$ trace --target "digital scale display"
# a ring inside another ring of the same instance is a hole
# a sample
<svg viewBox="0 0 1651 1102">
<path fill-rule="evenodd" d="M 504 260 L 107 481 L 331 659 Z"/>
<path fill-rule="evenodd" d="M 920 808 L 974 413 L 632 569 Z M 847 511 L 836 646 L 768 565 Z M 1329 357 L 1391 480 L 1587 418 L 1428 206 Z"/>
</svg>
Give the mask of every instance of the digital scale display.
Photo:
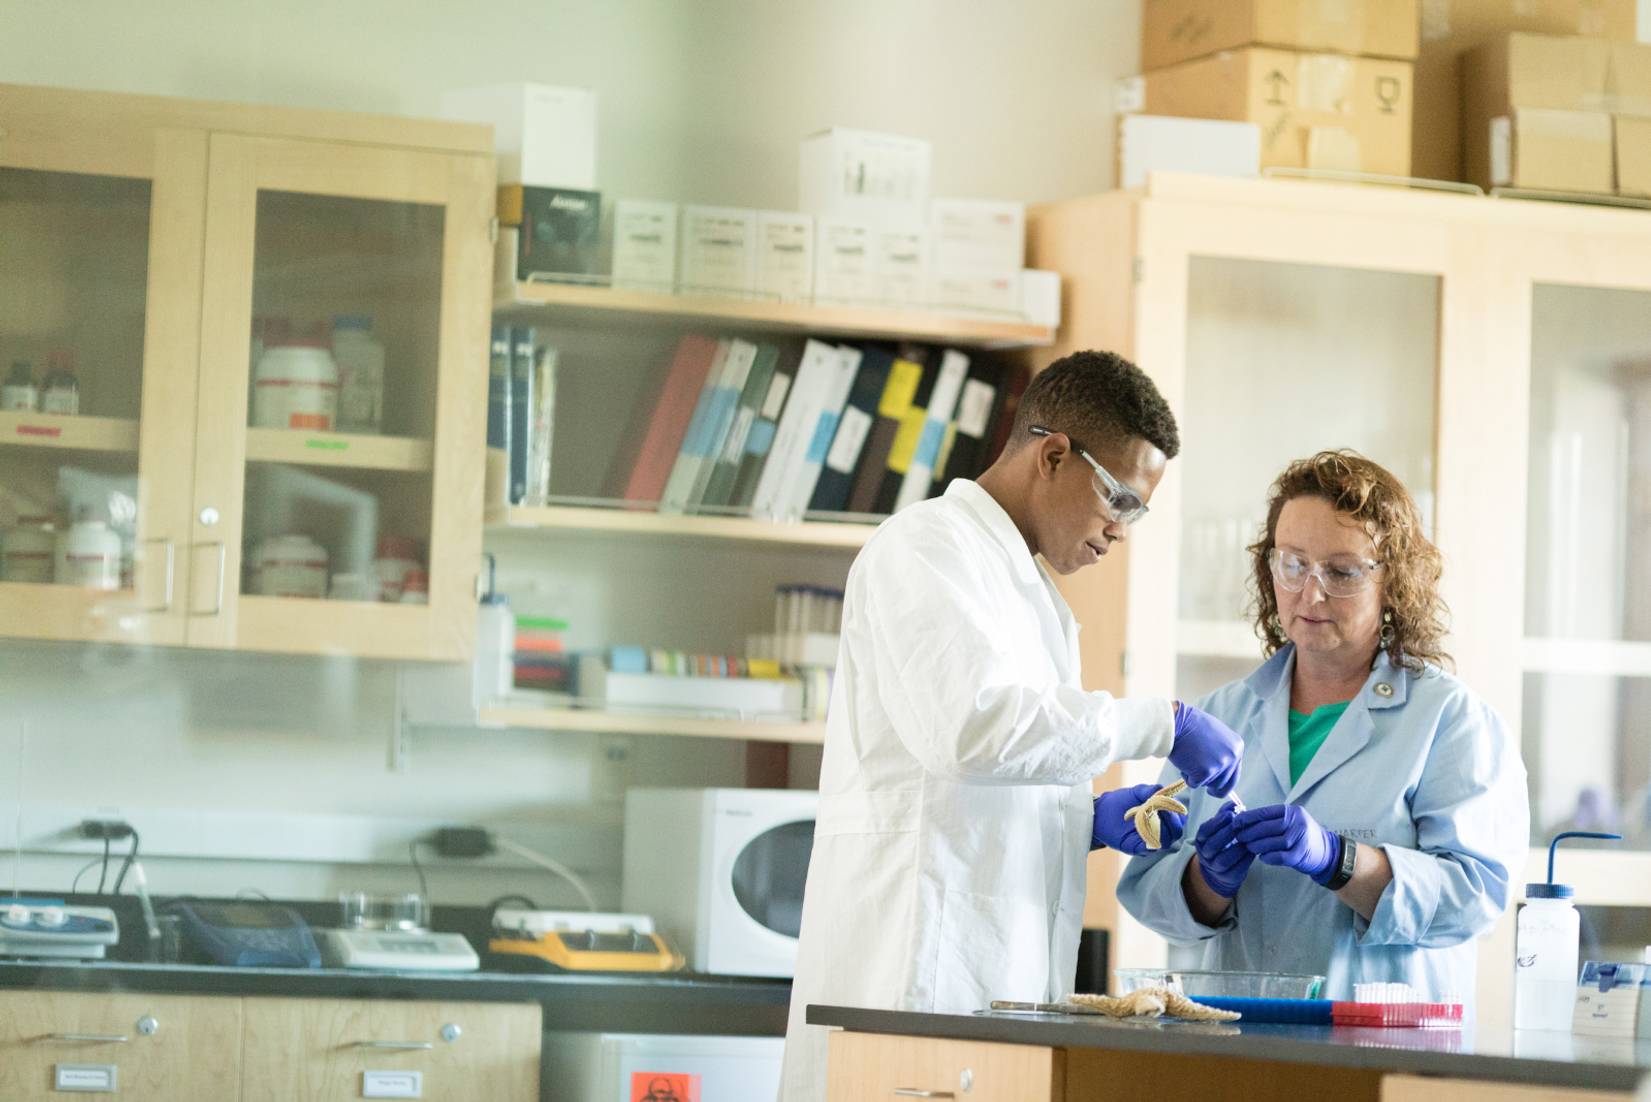
<svg viewBox="0 0 1651 1102">
<path fill-rule="evenodd" d="M 440 944 L 427 937 L 413 938 L 382 938 L 378 940 L 378 948 L 383 951 L 420 954 L 436 954 L 442 951 Z"/>
</svg>

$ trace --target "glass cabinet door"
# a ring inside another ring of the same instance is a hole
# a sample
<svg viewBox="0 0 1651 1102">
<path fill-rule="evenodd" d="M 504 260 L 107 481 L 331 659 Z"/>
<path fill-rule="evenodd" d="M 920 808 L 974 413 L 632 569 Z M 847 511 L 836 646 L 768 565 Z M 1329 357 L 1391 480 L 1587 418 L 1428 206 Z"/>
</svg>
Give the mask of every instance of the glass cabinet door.
<svg viewBox="0 0 1651 1102">
<path fill-rule="evenodd" d="M 202 377 L 190 642 L 274 650 L 336 649 L 365 657 L 458 657 L 474 628 L 473 583 L 480 542 L 481 405 L 485 398 L 489 176 L 486 159 L 216 135 L 212 143 L 203 355 L 213 377 Z"/>
<path fill-rule="evenodd" d="M 1524 756 L 1530 777 L 1533 839 L 1541 844 L 1557 830 L 1620 830 L 1627 846 L 1651 850 L 1651 290 L 1539 283 L 1532 288 L 1528 506 L 1527 510 L 1523 728 Z"/>
<path fill-rule="evenodd" d="M 182 639 L 180 550 L 186 516 L 194 395 L 193 333 L 198 302 L 199 235 L 183 210 L 202 185 L 204 137 L 175 134 L 157 144 L 139 176 L 123 164 L 104 174 L 77 163 L 72 171 L 57 171 L 50 157 L 33 157 L 27 140 L 0 146 L 0 566 L 0 635 L 27 638 L 178 642 Z"/>
</svg>

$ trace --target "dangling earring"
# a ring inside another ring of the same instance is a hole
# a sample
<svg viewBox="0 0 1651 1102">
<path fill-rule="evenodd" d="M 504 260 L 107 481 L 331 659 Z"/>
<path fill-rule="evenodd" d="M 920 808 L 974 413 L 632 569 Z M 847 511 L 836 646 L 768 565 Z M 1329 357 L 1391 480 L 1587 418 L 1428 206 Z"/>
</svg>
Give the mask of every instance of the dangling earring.
<svg viewBox="0 0 1651 1102">
<path fill-rule="evenodd" d="M 1380 634 L 1380 645 L 1382 649 L 1390 649 L 1396 637 L 1396 630 L 1393 624 L 1393 618 L 1391 610 L 1383 610 L 1383 624 Z"/>
</svg>

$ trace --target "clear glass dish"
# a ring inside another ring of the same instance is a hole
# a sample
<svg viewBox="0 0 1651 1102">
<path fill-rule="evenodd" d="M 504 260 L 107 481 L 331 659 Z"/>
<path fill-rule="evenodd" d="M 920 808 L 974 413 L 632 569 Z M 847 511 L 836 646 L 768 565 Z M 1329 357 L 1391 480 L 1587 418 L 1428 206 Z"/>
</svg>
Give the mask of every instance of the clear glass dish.
<svg viewBox="0 0 1651 1102">
<path fill-rule="evenodd" d="M 1130 968 L 1115 970 L 1120 992 L 1125 993 L 1145 987 L 1168 987 L 1189 997 L 1268 998 L 1316 999 L 1322 997 L 1325 976 L 1319 975 L 1257 972 Z"/>
<path fill-rule="evenodd" d="M 426 928 L 426 913 L 423 899 L 418 893 L 398 894 L 376 894 L 361 892 L 340 893 L 343 929 L 395 930 L 412 931 Z"/>
</svg>

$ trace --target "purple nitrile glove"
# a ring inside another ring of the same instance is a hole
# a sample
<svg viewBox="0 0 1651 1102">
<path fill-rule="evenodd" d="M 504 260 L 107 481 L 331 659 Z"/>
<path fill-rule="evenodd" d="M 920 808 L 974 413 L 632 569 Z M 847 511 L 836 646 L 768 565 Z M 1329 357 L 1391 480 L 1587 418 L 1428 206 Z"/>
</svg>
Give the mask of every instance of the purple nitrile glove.
<svg viewBox="0 0 1651 1102">
<path fill-rule="evenodd" d="M 1255 859 L 1255 855 L 1237 841 L 1234 821 L 1238 811 L 1231 802 L 1223 802 L 1212 816 L 1201 825 L 1195 837 L 1196 850 L 1202 875 L 1207 885 L 1219 895 L 1229 899 L 1236 897 Z"/>
<path fill-rule="evenodd" d="M 1224 797 L 1237 781 L 1243 752 L 1243 743 L 1239 736 L 1221 720 L 1194 706 L 1178 702 L 1175 711 L 1173 745 L 1168 757 L 1190 787 L 1205 789 L 1217 797 Z"/>
<path fill-rule="evenodd" d="M 1272 805 L 1241 812 L 1234 818 L 1238 842 L 1266 864 L 1296 869 L 1322 885 L 1329 880 L 1339 861 L 1341 843 L 1339 837 L 1316 822 L 1305 809 L 1297 805 Z"/>
<path fill-rule="evenodd" d="M 1095 798 L 1091 849 L 1112 848 L 1131 855 L 1140 856 L 1151 852 L 1137 831 L 1132 819 L 1126 817 L 1126 812 L 1146 802 L 1161 786 L 1149 783 L 1111 791 Z M 1161 810 L 1158 814 L 1160 823 L 1161 849 L 1172 847 L 1182 836 L 1185 828 L 1185 815 Z"/>
</svg>

